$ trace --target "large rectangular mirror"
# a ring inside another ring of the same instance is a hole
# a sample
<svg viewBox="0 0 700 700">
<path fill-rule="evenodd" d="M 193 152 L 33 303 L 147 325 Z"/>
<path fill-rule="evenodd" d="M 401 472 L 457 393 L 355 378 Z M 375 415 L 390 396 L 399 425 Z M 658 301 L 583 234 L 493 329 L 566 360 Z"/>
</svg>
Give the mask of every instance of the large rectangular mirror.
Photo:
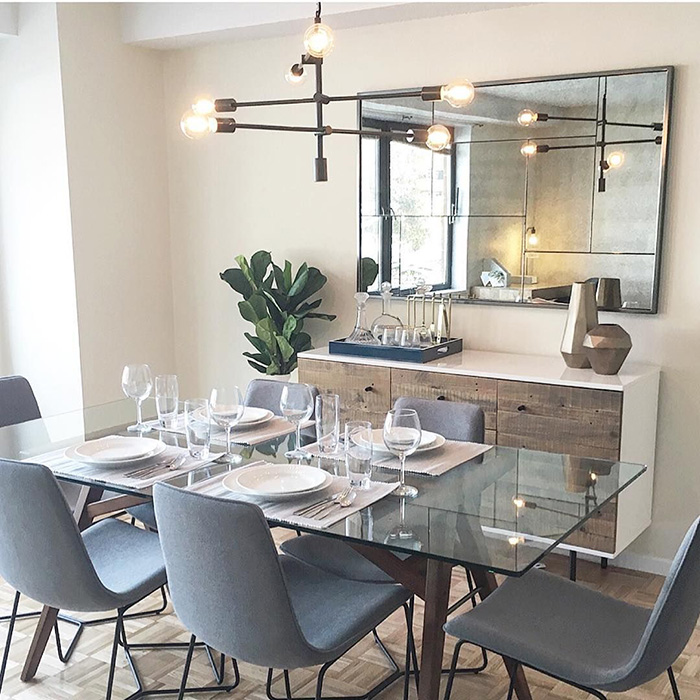
<svg viewBox="0 0 700 700">
<path fill-rule="evenodd" d="M 612 310 L 653 313 L 657 311 L 672 68 L 668 67 L 475 84 L 475 98 L 468 107 L 457 109 L 444 102 L 426 102 L 421 97 L 386 96 L 363 95 L 359 107 L 360 129 L 368 133 L 360 137 L 360 259 L 376 261 L 379 272 L 375 280 L 362 280 L 363 265 L 358 263 L 358 287 L 376 293 L 382 281 L 390 281 L 395 294 L 411 294 L 419 284 L 456 292 L 461 300 L 477 303 L 516 303 L 545 306 L 567 305 L 572 281 L 597 280 L 607 293 L 599 295 L 600 306 Z M 424 139 L 397 137 L 397 132 L 423 133 L 433 124 L 446 125 L 452 138 L 449 146 L 439 151 L 429 150 Z"/>
</svg>

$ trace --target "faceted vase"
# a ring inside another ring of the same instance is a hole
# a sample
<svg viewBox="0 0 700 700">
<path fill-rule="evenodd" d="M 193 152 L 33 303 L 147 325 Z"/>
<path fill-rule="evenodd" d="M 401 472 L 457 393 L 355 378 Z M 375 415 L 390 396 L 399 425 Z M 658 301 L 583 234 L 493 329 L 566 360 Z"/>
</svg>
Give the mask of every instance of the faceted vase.
<svg viewBox="0 0 700 700">
<path fill-rule="evenodd" d="M 584 340 L 584 349 L 593 369 L 597 374 L 606 375 L 613 375 L 617 374 L 628 355 L 632 346 L 631 336 L 617 324 L 600 324 L 589 331 Z"/>
<path fill-rule="evenodd" d="M 581 282 L 574 282 L 572 286 L 568 313 L 560 350 L 567 366 L 573 368 L 590 368 L 591 364 L 584 350 L 583 343 L 586 333 L 598 324 L 598 320 L 596 300 L 596 288 L 594 284 Z"/>
</svg>

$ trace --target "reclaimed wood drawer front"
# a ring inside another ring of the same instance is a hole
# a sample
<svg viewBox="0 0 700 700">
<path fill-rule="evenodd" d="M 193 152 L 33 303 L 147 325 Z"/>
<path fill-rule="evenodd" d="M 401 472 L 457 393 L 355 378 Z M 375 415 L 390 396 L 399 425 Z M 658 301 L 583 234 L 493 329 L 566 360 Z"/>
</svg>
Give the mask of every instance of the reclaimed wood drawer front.
<svg viewBox="0 0 700 700">
<path fill-rule="evenodd" d="M 555 433 L 543 436 L 535 435 L 512 435 L 498 430 L 496 445 L 541 451 L 558 453 L 586 457 L 605 459 L 617 461 L 619 457 L 619 450 L 587 445 L 576 444 L 560 437 Z"/>
<path fill-rule="evenodd" d="M 597 551 L 615 553 L 616 531 L 618 511 L 616 498 L 591 515 L 581 528 L 573 533 L 565 540 L 565 544 L 580 547 Z"/>
<path fill-rule="evenodd" d="M 616 456 L 619 452 L 621 430 L 622 392 L 500 380 L 498 384 L 498 423 L 499 445 L 501 436 L 523 436 L 530 440 L 535 439 L 543 444 L 552 443 L 551 447 L 532 448 L 591 456 Z M 597 452 L 594 448 L 599 448 L 605 452 Z"/>
<path fill-rule="evenodd" d="M 381 367 L 329 361 L 309 360 L 299 358 L 299 381 L 314 385 L 322 392 L 337 393 L 341 398 L 341 421 L 352 420 L 370 420 L 375 427 L 383 425 L 387 411 L 391 408 L 390 369 Z"/>
<path fill-rule="evenodd" d="M 498 380 L 492 379 L 450 374 L 420 370 L 391 369 L 391 389 L 392 403 L 401 396 L 408 396 L 418 398 L 468 402 L 475 403 L 481 407 L 485 415 L 485 425 L 487 432 L 496 430 L 496 413 Z"/>
</svg>

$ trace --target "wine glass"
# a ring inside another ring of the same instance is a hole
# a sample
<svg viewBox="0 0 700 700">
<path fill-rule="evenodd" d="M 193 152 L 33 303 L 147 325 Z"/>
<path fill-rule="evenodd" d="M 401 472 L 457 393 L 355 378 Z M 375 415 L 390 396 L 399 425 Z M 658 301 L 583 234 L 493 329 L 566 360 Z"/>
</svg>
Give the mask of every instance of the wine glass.
<svg viewBox="0 0 700 700">
<path fill-rule="evenodd" d="M 400 459 L 400 485 L 393 493 L 398 496 L 411 498 L 417 495 L 418 491 L 415 487 L 405 484 L 405 461 L 407 456 L 414 453 L 420 444 L 422 432 L 417 412 L 412 409 L 393 409 L 388 412 L 385 421 L 383 431 L 383 440 L 388 450 Z"/>
<path fill-rule="evenodd" d="M 240 463 L 242 459 L 241 455 L 233 454 L 231 450 L 231 430 L 238 424 L 242 417 L 245 409 L 241 393 L 238 386 L 218 385 L 212 389 L 209 402 L 210 416 L 217 425 L 225 429 L 226 433 L 226 453 L 220 457 L 218 461 L 234 464 Z"/>
<path fill-rule="evenodd" d="M 286 384 L 282 391 L 280 403 L 280 409 L 283 416 L 292 423 L 296 425 L 296 438 L 295 449 L 286 452 L 285 457 L 289 459 L 307 459 L 308 453 L 301 449 L 301 429 L 302 423 L 308 420 L 312 414 L 314 405 L 311 390 L 309 386 L 305 384 Z"/>
<path fill-rule="evenodd" d="M 143 401 L 150 395 L 153 385 L 152 376 L 150 368 L 147 364 L 129 364 L 124 367 L 122 374 L 122 390 L 126 396 L 135 400 L 137 405 L 137 423 L 127 428 L 130 431 L 147 432 L 152 429 L 143 423 L 141 406 Z"/>
</svg>

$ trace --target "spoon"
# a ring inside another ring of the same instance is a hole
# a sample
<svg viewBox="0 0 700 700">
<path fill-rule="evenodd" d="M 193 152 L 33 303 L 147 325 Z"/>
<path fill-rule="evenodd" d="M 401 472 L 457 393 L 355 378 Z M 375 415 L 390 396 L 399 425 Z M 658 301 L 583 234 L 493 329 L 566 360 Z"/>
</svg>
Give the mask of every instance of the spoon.
<svg viewBox="0 0 700 700">
<path fill-rule="evenodd" d="M 356 498 L 357 493 L 353 490 L 351 490 L 342 495 L 332 503 L 322 509 L 313 515 L 313 519 L 322 519 L 328 515 L 334 507 L 338 506 L 342 509 L 351 506 Z"/>
</svg>

